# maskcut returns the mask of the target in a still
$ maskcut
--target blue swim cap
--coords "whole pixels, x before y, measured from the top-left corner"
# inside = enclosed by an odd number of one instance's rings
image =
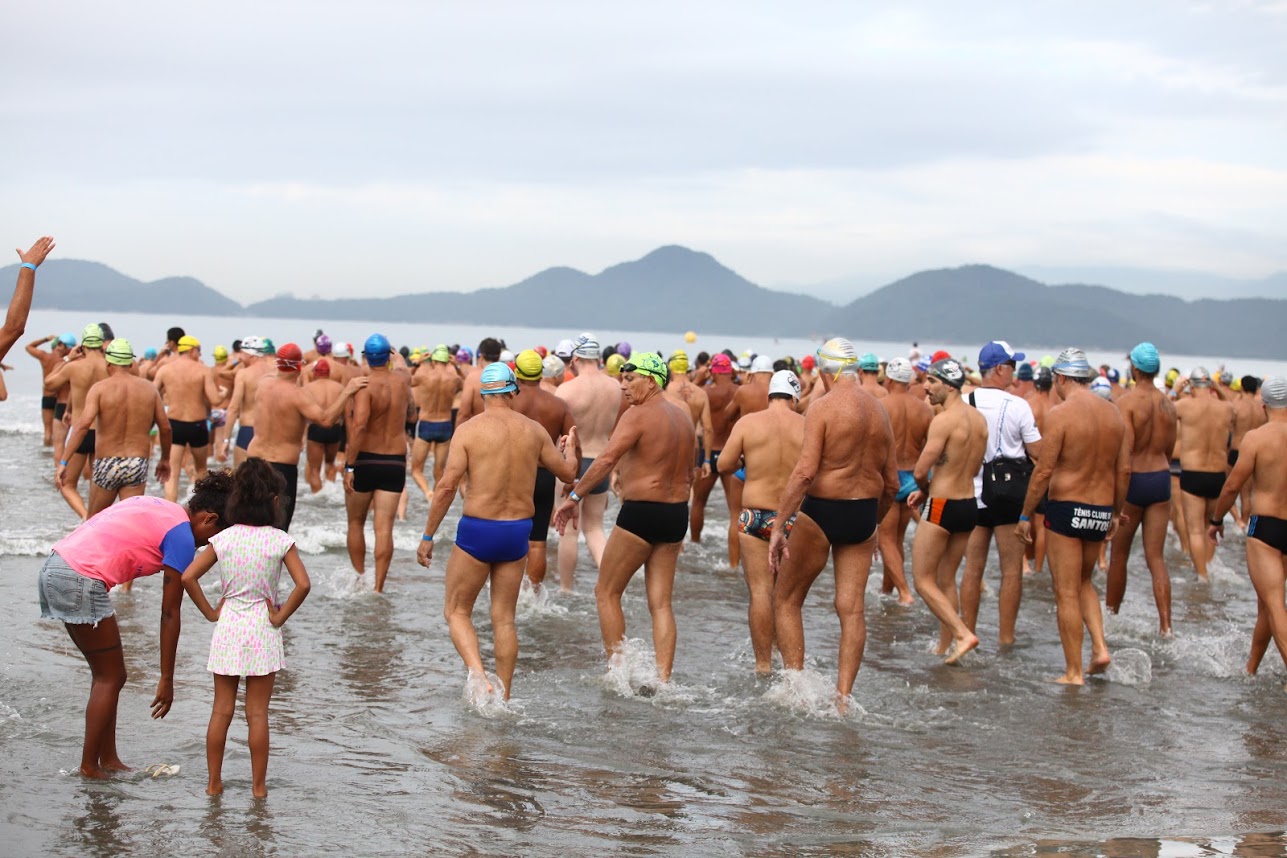
[[[480,381],[481,395],[510,393],[517,391],[517,387],[514,374],[506,364],[499,362],[490,364],[483,370]]]
[[[77,344],[77,338],[75,334],[71,333],[63,333],[58,337],[58,341],[70,348],[74,348]]]
[[[386,337],[378,333],[369,336],[365,342],[363,352],[368,364],[374,367],[384,366],[388,362],[392,349],[390,344]]]
[[[1130,353],[1131,363],[1142,372],[1154,374],[1160,370],[1160,356],[1155,346],[1149,342],[1143,342],[1136,346]]]
[[[156,359],[158,353],[155,348],[147,348],[144,353],[144,359],[148,360],[152,360]]]

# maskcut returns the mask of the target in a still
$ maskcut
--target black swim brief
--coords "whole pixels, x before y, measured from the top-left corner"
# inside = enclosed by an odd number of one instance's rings
[[[275,462],[270,462],[270,466],[284,477],[286,484],[286,491],[281,499],[280,520],[279,529],[288,531],[292,522],[296,504],[298,476],[298,466],[294,464],[287,464]]]
[[[1230,468],[1236,465],[1239,457],[1239,450],[1235,449],[1228,450],[1227,461]]]
[[[687,502],[674,502],[632,501],[623,501],[615,525],[653,545],[681,543],[688,529],[689,509]]]
[[[1253,515],[1250,519],[1247,532],[1247,536],[1258,540],[1287,555],[1287,520],[1271,516]]]
[[[610,474],[590,490],[586,495],[596,495],[606,493],[610,488]],[[580,480],[594,463],[595,459],[593,458],[582,457],[577,479]]]
[[[208,422],[204,420],[196,421],[182,421],[171,419],[170,424],[172,432],[172,445],[178,447],[187,447],[197,449],[208,446],[210,442]]]
[[[959,499],[930,498],[926,499],[922,508],[922,520],[941,527],[950,534],[967,533],[973,530],[977,524],[979,509],[974,497]]]
[[[54,410],[57,404],[57,398],[54,394],[49,396],[42,396],[41,401],[41,410]]]
[[[1022,514],[1022,504],[995,503],[990,506],[984,507],[979,507],[977,526],[991,529],[1013,525],[1017,524]],[[1042,514],[1049,514],[1044,509]],[[1045,504],[1049,505],[1048,499]]]
[[[1180,477],[1182,470],[1179,459],[1173,459],[1175,458],[1169,460],[1169,472],[1172,477]]]
[[[1126,499],[1126,503],[1142,508],[1155,504],[1167,502],[1171,499],[1171,486],[1169,469],[1153,472],[1131,473]]]
[[[1112,523],[1113,512],[1111,506],[1094,505],[1073,501],[1053,501],[1049,502],[1045,516],[1045,527],[1057,534],[1089,542],[1104,542]]]
[[[850,499],[825,499],[806,495],[799,510],[817,524],[831,545],[852,545],[866,542],[875,532],[877,525],[878,500],[874,498]]]
[[[67,402],[57,402],[54,407],[54,419],[57,421],[61,421],[66,412],[67,406]]]
[[[722,450],[712,450],[710,453],[710,472],[712,476],[718,475],[717,465]]]
[[[326,445],[340,444],[345,436],[345,428],[342,422],[338,422],[329,428],[316,424],[310,423],[307,428],[306,436],[308,441]]]
[[[1221,494],[1227,475],[1223,472],[1214,472],[1183,470],[1180,475],[1180,487],[1183,492],[1207,499],[1215,499]]]
[[[75,452],[75,453],[89,456],[93,456],[95,450],[96,440],[96,431],[90,428],[86,433],[84,438]]]
[[[405,486],[406,474],[406,455],[400,455],[360,452],[352,464],[354,471],[353,491],[366,493],[378,490],[400,494]]]
[[[529,542],[546,542],[553,511],[555,486],[556,481],[553,473],[542,467],[538,467],[533,491],[534,511],[529,538]]]

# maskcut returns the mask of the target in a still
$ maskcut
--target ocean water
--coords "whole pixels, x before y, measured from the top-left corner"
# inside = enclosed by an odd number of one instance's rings
[[[442,620],[444,551],[429,571],[413,561],[428,505],[413,493],[408,519],[395,527],[395,556],[385,595],[348,569],[340,487],[301,496],[293,531],[314,584],[310,598],[286,627],[287,660],[273,699],[269,799],[252,801],[244,724],[239,715],[230,732],[222,799],[205,797],[204,735],[213,690],[204,666],[212,627],[185,601],[173,712],[162,722],[147,718],[157,675],[160,580],[144,578],[130,594],[113,594],[131,677],[121,697],[118,737],[122,757],[141,771],[96,784],[76,776],[89,671],[60,624],[39,619],[34,578],[49,547],[77,523],[51,485],[51,455],[41,449],[34,392],[21,380],[36,364],[19,351],[11,353],[10,400],[0,408],[0,849],[6,855],[107,855],[157,851],[227,855],[560,855],[1274,855],[1287,853],[1287,671],[1272,650],[1256,678],[1242,674],[1256,602],[1245,572],[1245,540],[1232,525],[1204,586],[1171,541],[1166,552],[1174,588],[1175,638],[1159,639],[1147,572],[1136,547],[1124,609],[1106,623],[1114,668],[1079,690],[1051,684],[1062,665],[1048,574],[1028,577],[1015,648],[998,651],[993,558],[980,621],[981,648],[957,668],[943,667],[930,652],[938,628],[921,604],[907,610],[880,594],[874,573],[867,594],[868,644],[850,715],[838,718],[829,707],[838,639],[830,571],[820,577],[806,607],[807,663],[804,672],[755,679],[740,574],[727,566],[722,535],[729,521],[718,489],[711,499],[705,539],[682,553],[674,592],[679,639],[674,682],[654,697],[637,695],[653,664],[642,581],[626,592],[628,658],[610,672],[601,654],[590,559],[582,545],[574,593],[524,594],[519,611],[520,658],[510,704],[473,697]],[[208,345],[250,333],[306,341],[313,322],[178,319]],[[381,325],[395,342],[465,341],[500,332],[514,346],[555,342],[560,332]],[[159,341],[170,319],[128,315],[108,322],[139,345]],[[638,348],[676,348],[682,335],[598,332],[605,343],[625,337]],[[27,336],[78,328],[87,320],[60,313],[36,313]],[[711,345],[805,354],[817,344],[723,339]],[[334,335],[359,343],[374,326],[336,324]],[[486,591],[475,617],[490,661]],[[155,779],[140,770],[159,763],[180,768]],[[908,344],[860,344],[889,356]],[[453,534],[458,504],[439,532]],[[1235,371],[1282,371],[1240,362]]]

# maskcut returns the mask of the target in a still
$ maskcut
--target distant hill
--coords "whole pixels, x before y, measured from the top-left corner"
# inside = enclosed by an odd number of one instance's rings
[[[709,254],[669,245],[594,275],[567,267],[551,267],[511,286],[479,290],[331,300],[277,297],[244,307],[194,279],[180,276],[143,284],[99,263],[51,259],[41,267],[34,305],[39,308],[154,313],[178,319],[192,315],[225,315],[326,320],[407,321],[422,319],[461,324],[491,323],[565,329],[622,329],[671,332],[697,328],[708,334],[822,337],[834,333],[860,340],[980,343],[997,337],[1038,349],[1072,345],[1095,349],[1124,349],[1147,339],[1165,352],[1287,359],[1287,299],[1185,300],[1172,296],[1129,294],[1101,286],[1051,286],[986,264],[919,272],[838,307],[814,297],[762,288],[720,264]],[[17,265],[0,269],[0,282],[15,280]]]
[[[753,284],[704,253],[677,246],[665,246],[638,260],[619,264],[593,275],[566,267],[548,269],[511,286],[465,293],[439,292],[385,298],[326,300],[279,297],[250,305],[246,311],[253,316],[303,318],[358,318],[374,321],[403,321],[416,318],[432,318],[438,322],[476,323],[487,319],[534,327],[601,328],[630,328],[639,330],[674,331],[698,327],[711,333],[792,336],[810,336],[835,306],[808,296],[772,291]]]
[[[986,264],[920,272],[859,298],[833,314],[825,329],[858,339],[976,342],[998,339],[1050,348],[1069,345],[1097,349],[1126,349],[1143,340],[1152,341],[1164,352],[1287,359],[1287,301],[1264,299],[1186,302],[1174,296],[1128,294],[1100,286],[1050,286]]]
[[[244,315],[241,305],[191,277],[171,277],[147,283],[131,278],[103,264],[80,260],[50,259],[41,265],[32,307],[43,309],[131,312],[182,315]],[[7,283],[15,281],[19,265],[0,267],[0,282]]]
[[[1138,294],[1168,294],[1187,300],[1253,298],[1267,298],[1274,299],[1287,297],[1287,272],[1278,272],[1262,278],[1232,278],[1201,272],[1173,271],[1124,267],[1084,266],[1080,267],[1058,266],[1024,266],[1020,273],[1049,284],[1090,284],[1107,286],[1117,291]]]

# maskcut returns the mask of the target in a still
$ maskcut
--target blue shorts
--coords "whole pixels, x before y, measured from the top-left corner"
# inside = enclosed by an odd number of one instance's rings
[[[444,443],[450,441],[453,433],[453,425],[450,420],[440,422],[418,421],[416,430],[416,434],[419,439],[429,443]]]
[[[72,624],[92,624],[96,626],[101,621],[114,615],[114,610],[105,585],[102,581],[82,575],[74,570],[56,552],[52,552],[38,575],[38,589],[42,618],[49,618]]]
[[[895,497],[895,502],[905,502],[911,493],[918,490],[918,486],[914,478],[914,472],[909,470],[898,470],[898,475],[900,483],[899,489]]]
[[[235,442],[235,446],[241,449],[248,451],[248,447],[254,436],[254,426],[239,426],[238,433]]]
[[[491,564],[517,561],[526,556],[529,548],[529,536],[532,526],[532,518],[502,521],[477,518],[465,515],[461,517],[455,538],[455,545],[481,562]]]

